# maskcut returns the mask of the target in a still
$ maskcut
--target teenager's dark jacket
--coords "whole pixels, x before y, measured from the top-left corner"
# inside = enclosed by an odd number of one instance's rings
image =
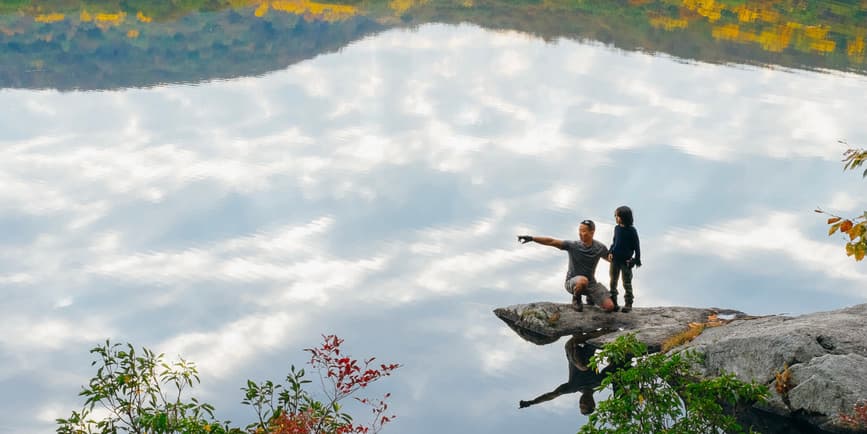
[[[634,252],[635,258],[634,264],[640,264],[640,245],[637,231],[634,226],[625,227],[617,224],[614,229],[614,236],[612,244],[609,250],[613,256],[613,262],[623,263],[632,258]]]

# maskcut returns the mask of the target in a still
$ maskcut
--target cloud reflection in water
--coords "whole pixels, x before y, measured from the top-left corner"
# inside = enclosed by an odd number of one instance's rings
[[[289,363],[304,364],[301,348],[314,345],[320,332],[340,334],[352,351],[397,361],[407,367],[380,387],[394,392],[395,432],[527,432],[543,423],[552,432],[574,432],[579,421],[575,400],[517,412],[517,400],[562,380],[560,345],[538,348],[522,342],[490,314],[493,307],[535,300],[561,300],[565,258],[556,251],[517,245],[513,236],[520,231],[571,238],[581,217],[599,220],[598,239],[610,243],[613,208],[627,202],[635,211],[646,264],[636,275],[636,304],[718,305],[757,314],[829,309],[863,301],[864,273],[848,265],[838,241],[824,237],[824,226],[809,210],[821,202],[848,204],[838,185],[857,185],[858,179],[839,173],[837,138],[867,144],[860,111],[867,84],[861,77],[685,63],[565,40],[549,44],[511,32],[491,32],[465,26],[430,25],[413,31],[393,31],[263,77],[188,86],[92,93],[0,91],[0,219],[7,228],[0,249],[0,277],[6,298],[0,309],[0,356],[1,420],[15,420],[12,432],[43,432],[77,405],[76,392],[89,373],[86,349],[108,336],[191,358],[202,366],[205,399],[216,403],[220,416],[246,422],[252,416],[237,404],[243,379],[280,379]]]

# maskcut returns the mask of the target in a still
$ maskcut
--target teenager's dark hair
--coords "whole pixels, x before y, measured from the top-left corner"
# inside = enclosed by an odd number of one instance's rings
[[[628,227],[633,225],[634,221],[632,210],[627,206],[619,206],[615,211],[615,215],[620,216],[621,221],[624,225]]]

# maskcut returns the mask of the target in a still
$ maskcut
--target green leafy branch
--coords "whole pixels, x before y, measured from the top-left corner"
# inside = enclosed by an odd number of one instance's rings
[[[597,390],[611,388],[612,396],[601,403],[578,433],[584,434],[609,433],[637,434],[648,433],[676,433],[743,432],[731,410],[766,399],[768,387],[755,383],[744,383],[731,374],[703,380],[696,369],[701,360],[700,356],[692,352],[670,354],[658,353],[648,355],[646,346],[637,340],[633,334],[618,337],[591,358],[590,366],[598,372],[605,363],[618,367],[605,378]]]

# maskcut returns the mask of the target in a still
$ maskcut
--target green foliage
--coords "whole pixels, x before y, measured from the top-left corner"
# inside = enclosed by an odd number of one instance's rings
[[[708,379],[701,379],[695,367],[701,361],[700,356],[692,352],[669,354],[657,353],[648,355],[646,347],[631,334],[620,337],[608,344],[591,358],[590,367],[598,371],[605,363],[620,367],[609,374],[598,389],[612,388],[612,396],[599,404],[579,433],[585,434],[606,433],[641,434],[673,433],[684,434],[702,434],[718,432],[744,432],[731,411],[767,398],[767,387],[756,383],[745,383],[730,374]]]
[[[187,390],[200,381],[195,364],[181,359],[172,363],[165,362],[163,354],[156,354],[144,347],[139,354],[132,345],[112,344],[107,340],[105,344],[93,348],[90,352],[98,357],[91,366],[98,366],[96,374],[78,395],[86,397],[84,407],[79,411],[73,411],[68,419],[57,419],[57,432],[63,434],[101,433],[106,434],[122,431],[133,433],[240,433],[214,421],[213,406],[186,395]],[[99,420],[91,418],[96,406],[108,411],[107,416]]]
[[[187,396],[190,389],[200,381],[195,365],[182,359],[172,363],[165,362],[163,354],[156,354],[143,347],[139,354],[131,344],[112,344],[108,341],[90,351],[98,357],[91,365],[97,367],[96,374],[79,394],[86,398],[83,408],[65,419],[57,419],[57,434],[115,434],[119,432],[159,434],[231,434],[252,433],[285,434],[375,434],[396,416],[386,414],[388,393],[380,401],[352,395],[384,376],[388,376],[401,365],[391,364],[371,365],[375,358],[366,359],[362,363],[341,353],[342,339],[330,334],[319,347],[307,349],[311,354],[310,365],[318,372],[326,399],[322,401],[315,399],[304,387],[312,381],[305,379],[305,371],[292,366],[284,384],[276,384],[269,380],[259,383],[247,379],[242,403],[253,408],[258,419],[243,429],[231,426],[229,421],[215,422],[213,406]],[[352,416],[342,408],[341,401],[351,396],[372,410],[373,420],[369,425],[354,424]],[[104,417],[95,417],[95,407],[103,411]]]
[[[849,148],[844,154],[844,157],[842,161],[844,162],[844,170],[853,170],[861,166],[867,159],[867,150],[861,149],[858,150]],[[867,168],[862,174],[862,177],[867,177]]]

